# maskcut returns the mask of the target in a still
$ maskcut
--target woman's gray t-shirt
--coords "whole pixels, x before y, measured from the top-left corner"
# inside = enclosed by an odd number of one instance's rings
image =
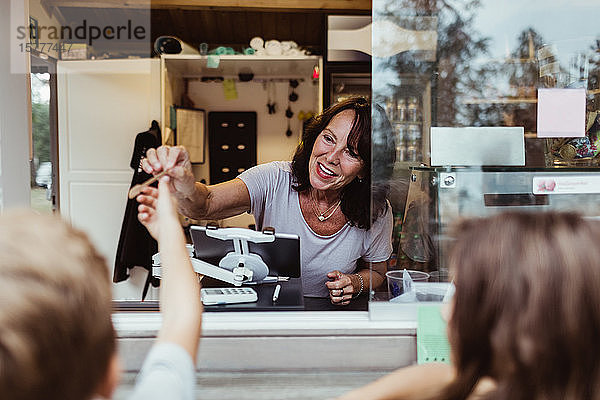
[[[291,162],[276,161],[252,167],[238,176],[246,185],[250,194],[251,204],[250,213],[254,215],[258,231],[267,226],[274,227],[276,232],[296,234],[300,237],[301,259],[301,272],[304,295],[312,297],[328,297],[328,291],[325,284],[328,280],[327,273],[335,269],[347,274],[355,272],[359,258],[367,262],[380,262],[388,259],[392,251],[391,238],[393,219],[389,203],[385,213],[374,222],[368,231],[348,224],[344,225],[338,232],[329,236],[318,235],[309,226],[301,213],[298,192],[292,189]]]

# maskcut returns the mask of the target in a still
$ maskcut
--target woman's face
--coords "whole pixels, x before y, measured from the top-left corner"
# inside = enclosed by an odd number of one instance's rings
[[[312,187],[321,191],[338,191],[357,177],[363,178],[362,172],[364,163],[358,154],[353,152],[348,149],[347,142],[348,136],[351,129],[355,113],[353,110],[345,110],[334,116],[327,126],[318,136],[313,147],[309,162],[309,176]]]

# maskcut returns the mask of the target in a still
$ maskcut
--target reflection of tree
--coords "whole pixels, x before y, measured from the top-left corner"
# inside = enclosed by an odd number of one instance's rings
[[[588,107],[588,111],[595,111],[600,110],[600,39],[597,39],[591,47],[592,54],[589,60],[588,90],[590,94],[587,105]]]
[[[453,126],[459,123],[460,111],[463,107],[460,94],[468,85],[469,73],[472,61],[481,53],[486,53],[488,39],[479,37],[472,27],[476,10],[480,5],[479,1],[471,1],[466,3],[463,10],[458,10],[450,6],[445,2],[441,2],[444,6],[440,12],[439,46],[438,53],[438,68],[439,78],[437,88],[438,107],[437,112],[437,125],[442,126]]]
[[[38,158],[39,162],[46,161],[50,161],[49,113],[49,107],[48,103],[32,103],[32,132],[35,158]]]
[[[464,93],[467,97],[477,100],[468,103],[463,110],[465,124],[476,126],[523,126],[527,132],[535,132],[536,120],[536,107],[534,101],[538,84],[538,66],[535,54],[544,42],[541,36],[532,28],[527,28],[518,35],[516,48],[508,54],[506,59],[489,61],[472,71],[467,79]]]
[[[416,30],[437,29],[438,37],[437,53],[435,57],[436,62],[430,62],[418,52],[406,52],[385,60],[373,60],[375,73],[382,71],[394,71],[399,75],[400,90],[402,90],[402,74],[412,74],[427,77],[433,77],[432,125],[443,126],[454,126],[458,124],[459,111],[461,107],[459,94],[467,84],[464,80],[468,74],[472,59],[481,53],[486,51],[487,39],[480,37],[473,27],[473,20],[480,5],[480,0],[469,0],[461,2],[454,2],[447,0],[384,0],[374,2],[374,18],[399,18],[410,25],[404,28]],[[431,20],[422,17],[435,17],[436,24],[430,27]]]
[[[31,171],[32,178],[32,184],[35,174],[35,170],[42,161],[51,161],[50,153],[49,116],[49,105],[48,100],[44,94],[47,90],[49,85],[49,75],[45,74],[32,74],[31,84],[32,94],[31,92],[32,102],[32,134],[33,154],[38,164],[34,165],[34,170]]]

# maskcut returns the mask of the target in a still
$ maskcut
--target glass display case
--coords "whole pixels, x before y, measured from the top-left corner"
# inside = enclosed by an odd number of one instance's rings
[[[590,218],[600,219],[600,168],[523,168],[519,167],[447,168],[411,167],[409,171],[408,186],[405,208],[401,218],[396,219],[394,229],[394,263],[389,263],[386,287],[372,292],[370,308],[378,310],[378,303],[399,304],[441,301],[446,292],[453,273],[448,270],[448,253],[452,243],[451,228],[460,218],[483,217],[507,211],[545,212],[550,211],[574,211]],[[403,270],[409,271],[416,286],[416,296],[402,298]]]

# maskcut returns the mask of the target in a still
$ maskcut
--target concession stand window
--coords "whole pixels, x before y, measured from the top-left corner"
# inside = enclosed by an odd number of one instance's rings
[[[393,251],[387,270],[414,270],[428,273],[429,283],[447,283],[452,278],[447,269],[448,229],[456,219],[467,216],[483,216],[509,209],[545,210],[575,210],[593,218],[600,216],[599,170],[600,132],[600,41],[596,21],[600,5],[592,2],[546,0],[541,19],[536,4],[513,0],[499,2],[491,0],[452,2],[437,0],[373,0],[372,73],[373,128],[372,183],[389,185],[394,224],[392,241]],[[199,359],[199,371],[227,371],[314,370],[351,371],[389,370],[416,362],[416,310],[420,302],[390,301],[400,296],[386,282],[381,288],[371,288],[362,301],[368,302],[368,311],[305,311],[205,313]],[[432,165],[430,128],[519,127],[523,132],[524,165],[458,164]],[[165,125],[171,104],[187,92],[183,79],[174,79],[174,74],[188,77],[192,89],[200,84],[198,70],[206,56],[175,56],[149,62],[142,72],[149,80],[134,80],[140,89],[146,88],[152,113]],[[137,371],[161,323],[155,302],[119,304],[113,315],[126,370]],[[538,131],[538,93],[539,89],[581,90],[585,97],[585,117],[585,131],[578,137],[548,137],[547,132]],[[295,60],[258,60],[255,73],[283,65],[309,71],[322,70],[323,60],[317,55]],[[320,79],[308,88],[316,93],[314,109],[322,109],[323,85]],[[118,82],[130,84],[136,75],[125,75],[114,66]],[[221,56],[222,66],[237,66],[238,56]],[[208,169],[203,151],[198,150],[198,169]],[[121,60],[131,64],[131,71],[140,74],[138,60]],[[467,144],[456,152],[472,153],[477,146]],[[59,91],[73,95],[74,86],[63,86]],[[117,193],[120,189],[110,179],[106,185]],[[277,78],[290,78],[288,69]],[[132,119],[144,113],[131,110]],[[345,357],[330,357],[333,342],[336,355]],[[175,138],[164,130],[167,141]],[[130,177],[129,171],[118,176]],[[561,192],[558,187],[572,188]]]

